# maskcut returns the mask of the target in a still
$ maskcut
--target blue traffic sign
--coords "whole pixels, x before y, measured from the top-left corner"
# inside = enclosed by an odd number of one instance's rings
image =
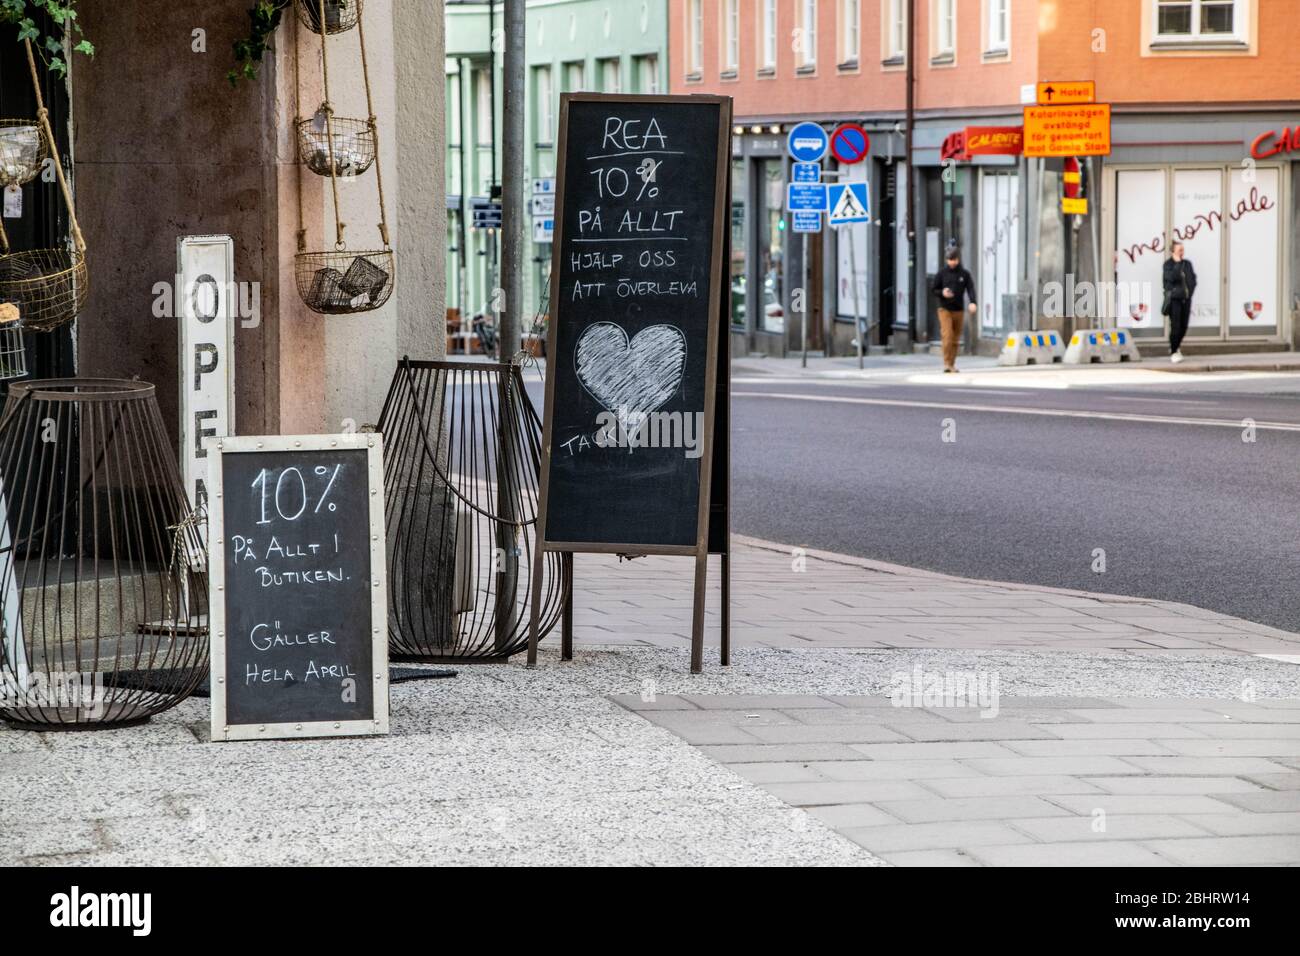
[[[792,213],[792,227],[794,233],[819,233],[822,229],[822,214],[818,212],[806,212],[798,211]]]
[[[802,211],[819,213],[827,209],[827,188],[825,184],[819,183],[788,183],[787,188],[787,210],[794,212]]]
[[[812,122],[800,122],[789,132],[787,142],[787,150],[791,158],[800,163],[815,163],[821,160],[826,153],[829,145],[828,135],[819,124]]]
[[[828,187],[828,202],[829,222],[831,226],[870,221],[870,202],[867,182],[851,182],[843,184],[833,184]]]
[[[792,169],[793,176],[792,181],[798,183],[816,183],[821,181],[822,168],[819,163],[794,163]]]

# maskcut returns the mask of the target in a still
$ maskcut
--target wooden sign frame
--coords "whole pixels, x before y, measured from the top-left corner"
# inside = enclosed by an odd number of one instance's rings
[[[213,502],[208,519],[209,543],[209,615],[211,694],[211,740],[218,741],[380,735],[389,733],[390,702],[389,695],[387,564],[384,505],[383,442],[378,432],[330,435],[226,437],[210,445],[209,499]],[[370,540],[372,660],[374,710],[370,719],[231,724],[227,723],[225,566],[224,491],[224,456],[229,454],[273,452],[356,451],[367,452],[368,500],[368,535]]]
[[[730,241],[729,186],[732,162],[732,97],[714,95],[658,95],[567,93],[561,95],[556,166],[556,210],[552,250],[551,320],[547,330],[547,363],[539,506],[534,558],[527,666],[536,665],[543,556],[547,552],[693,556],[696,560],[692,625],[691,673],[702,671],[705,589],[710,541],[711,497],[714,463],[719,457],[714,435],[718,408],[720,354],[729,354],[730,320],[727,307],[730,295],[728,264],[723,254]],[[546,536],[553,424],[560,300],[556,285],[561,277],[564,234],[564,198],[567,169],[569,106],[573,103],[717,105],[719,111],[713,232],[710,253],[711,264],[704,390],[704,419],[695,545],[649,545],[642,543],[576,542],[551,541]],[[722,664],[729,664],[729,546],[714,552],[722,554],[723,569]],[[720,350],[719,335],[726,335],[728,348]],[[723,467],[730,467],[727,455],[723,452]],[[566,641],[565,660],[572,654]],[[729,381],[729,365],[723,377]],[[723,394],[730,394],[724,383]]]

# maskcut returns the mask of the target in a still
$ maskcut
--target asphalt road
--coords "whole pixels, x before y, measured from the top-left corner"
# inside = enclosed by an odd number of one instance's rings
[[[1294,398],[1152,390],[1042,390],[919,386],[762,383],[751,378],[733,386],[733,528],[738,533],[982,579],[1021,582],[1180,601],[1293,631],[1300,628],[1300,401]],[[1254,442],[1242,441],[1246,418],[1257,422]],[[1094,573],[1095,548],[1105,550],[1105,573]],[[946,419],[955,427],[955,441],[943,441]]]

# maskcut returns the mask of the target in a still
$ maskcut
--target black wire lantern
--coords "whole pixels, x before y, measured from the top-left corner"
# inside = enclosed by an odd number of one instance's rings
[[[41,730],[86,729],[139,723],[187,698],[207,678],[208,660],[206,551],[198,514],[190,508],[151,385],[133,380],[61,379],[11,383],[0,427],[0,716],[18,727]]]
[[[402,360],[393,378],[378,428],[384,436],[386,513],[390,596],[389,642],[391,660],[428,662],[500,660],[527,648],[540,473],[541,420],[526,393],[519,366],[477,362],[435,362]],[[560,554],[544,555],[540,634],[547,634],[561,619],[570,591],[571,567]]]

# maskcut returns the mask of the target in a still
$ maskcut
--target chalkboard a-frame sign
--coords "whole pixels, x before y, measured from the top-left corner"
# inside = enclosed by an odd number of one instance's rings
[[[529,663],[535,663],[540,568],[544,551],[679,555],[696,557],[691,668],[698,673],[702,664],[704,597],[708,553],[723,555],[723,664],[728,663],[728,548],[726,542],[728,329],[729,183],[731,160],[731,98],[715,96],[646,96],[579,94],[561,96],[541,487]],[[714,440],[719,420],[725,433]]]
[[[225,437],[210,446],[209,509],[211,674],[211,734],[213,741],[387,734],[389,727],[386,564],[381,435],[364,433],[337,435]]]

